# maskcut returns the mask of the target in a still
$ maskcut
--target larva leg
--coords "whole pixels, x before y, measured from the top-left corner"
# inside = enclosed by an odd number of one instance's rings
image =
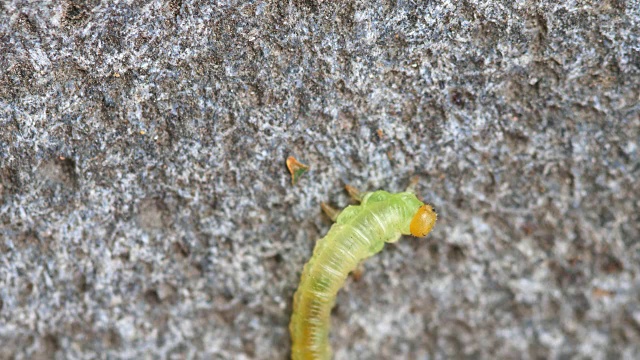
[[[356,188],[350,185],[346,185],[345,188],[345,189],[349,195],[352,199],[358,202],[361,202],[364,195],[362,192],[361,192]]]
[[[335,222],[339,215],[341,211],[323,202],[320,204],[323,211],[331,220]]]
[[[406,193],[407,192],[414,194],[416,193],[416,187],[419,181],[419,177],[417,176],[412,176],[408,185],[406,189]]]
[[[363,262],[362,264],[362,262],[358,264],[355,269],[352,273],[352,278],[353,276],[354,281],[359,282],[364,272]]]

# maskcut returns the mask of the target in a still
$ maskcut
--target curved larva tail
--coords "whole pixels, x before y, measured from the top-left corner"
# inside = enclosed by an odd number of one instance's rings
[[[369,253],[370,241],[363,242],[356,240],[355,230],[351,225],[335,224],[326,236],[317,242],[313,255],[304,267],[301,277],[300,284],[294,296],[294,309],[290,325],[290,331],[292,339],[292,360],[321,359],[330,360],[332,353],[329,342],[330,317],[337,293],[344,283],[348,274],[353,271],[365,254]]]
[[[328,340],[328,336],[330,325],[330,313],[335,301],[335,294],[343,282],[347,275],[337,272],[330,274],[325,273],[330,270],[322,263],[321,255],[327,243],[332,241],[333,235],[331,231],[326,237],[319,240],[314,250],[314,254],[304,267],[301,277],[301,282],[294,296],[293,313],[289,327],[290,333],[293,341],[291,353],[292,360],[315,359],[331,359],[331,350]]]

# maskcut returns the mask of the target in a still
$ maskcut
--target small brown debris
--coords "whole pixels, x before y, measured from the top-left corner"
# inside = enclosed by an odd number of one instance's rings
[[[615,292],[599,288],[594,288],[592,291],[593,296],[599,298],[606,297],[610,297],[616,294],[615,293]]]
[[[292,178],[292,185],[295,185],[303,174],[309,170],[309,167],[301,163],[296,159],[292,156],[289,156],[286,161],[286,164]]]

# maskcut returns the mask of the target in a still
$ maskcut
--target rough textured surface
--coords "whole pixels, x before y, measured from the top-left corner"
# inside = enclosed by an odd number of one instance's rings
[[[403,190],[412,175],[420,176],[419,193],[436,206],[441,219],[428,240],[404,239],[366,262],[361,280],[348,280],[333,316],[332,342],[337,359],[481,357],[490,358],[638,358],[640,351],[640,104],[640,4],[639,0],[571,1],[384,1],[337,5],[329,1],[253,2],[177,0],[159,1],[42,1],[4,0],[0,10],[0,358],[142,358],[285,358],[289,352],[288,325],[292,296],[314,241],[331,226],[318,208],[321,200],[346,205],[345,182],[366,189]],[[290,154],[313,168],[294,188],[283,164]]]

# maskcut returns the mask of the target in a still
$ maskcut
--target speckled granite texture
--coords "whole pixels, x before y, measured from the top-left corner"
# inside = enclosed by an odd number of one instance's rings
[[[438,209],[440,220],[431,236],[422,240],[406,238],[366,262],[361,280],[349,279],[338,297],[331,338],[336,359],[555,358],[638,359],[640,351],[640,2],[619,0],[552,1],[502,0],[366,1],[337,5],[332,1],[249,2],[180,0],[160,1],[49,1],[3,0],[0,5],[0,359],[141,359],[285,359],[289,353],[288,325],[293,292],[316,239],[328,231],[331,223],[319,210],[321,200],[343,207],[349,201],[342,188],[347,183],[363,189],[403,190],[413,175],[419,176],[418,192]],[[283,161],[291,154],[312,168],[294,188]]]

